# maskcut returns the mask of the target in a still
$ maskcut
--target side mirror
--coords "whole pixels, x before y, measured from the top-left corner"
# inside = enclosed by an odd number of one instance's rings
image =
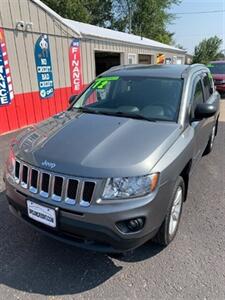
[[[71,105],[76,99],[78,95],[71,95],[69,98],[69,105]]]
[[[214,105],[213,104],[201,103],[196,106],[195,113],[195,118],[196,120],[200,120],[204,118],[208,118],[213,116],[216,112],[217,111],[217,107]]]

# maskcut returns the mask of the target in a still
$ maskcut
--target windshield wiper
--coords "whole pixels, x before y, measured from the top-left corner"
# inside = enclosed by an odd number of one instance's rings
[[[118,112],[109,113],[112,115],[115,115],[123,117],[133,118],[135,119],[144,120],[152,122],[156,122],[157,120],[153,118],[150,118],[140,114],[135,113],[123,112],[118,111]]]
[[[73,107],[73,109],[81,110],[83,112],[96,114],[100,113],[99,110],[93,109],[94,108],[82,107]]]
[[[101,114],[105,115],[118,116],[124,117],[137,119],[142,120],[144,120],[152,122],[156,122],[157,120],[153,118],[149,118],[143,115],[135,113],[124,112],[118,111],[108,111],[96,109],[85,107],[74,107],[74,109],[76,109],[80,110],[85,113]]]

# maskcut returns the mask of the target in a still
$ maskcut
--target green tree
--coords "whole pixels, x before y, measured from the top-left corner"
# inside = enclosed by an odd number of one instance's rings
[[[173,20],[174,16],[168,12],[172,5],[179,4],[181,0],[65,0],[41,0],[59,14],[65,18],[71,19],[121,31],[128,32],[152,39],[169,44],[172,44],[173,40],[173,33],[168,32],[166,28],[167,24]]]
[[[173,6],[171,5],[179,4],[181,0],[113,0],[115,20],[112,26],[115,29],[131,32],[135,34],[162,42],[170,44],[173,40],[172,41],[173,34],[167,31],[166,27],[175,17],[167,11]]]
[[[205,39],[200,42],[195,48],[193,59],[193,63],[199,63],[208,64],[210,61],[219,59],[219,58],[224,56],[220,50],[220,48],[222,44],[222,39],[216,36],[212,37],[208,38],[210,39]]]
[[[175,47],[182,50],[187,50],[182,46],[184,45],[182,45],[178,43],[179,44],[175,44]]]
[[[71,19],[82,22],[105,27],[110,27],[112,20],[112,0],[68,0],[41,0],[60,15],[65,18]]]

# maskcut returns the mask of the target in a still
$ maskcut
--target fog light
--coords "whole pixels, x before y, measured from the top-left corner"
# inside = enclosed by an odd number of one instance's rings
[[[117,225],[118,229],[124,233],[136,232],[141,230],[144,227],[145,219],[144,217],[140,217],[136,218],[123,221],[118,222]]]
[[[127,226],[130,230],[131,231],[138,231],[143,228],[144,223],[143,218],[139,218],[135,219],[132,219],[127,222]]]

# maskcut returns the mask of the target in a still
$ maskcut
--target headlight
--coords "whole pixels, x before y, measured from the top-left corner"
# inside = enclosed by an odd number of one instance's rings
[[[6,163],[7,170],[10,175],[14,176],[15,166],[15,157],[12,147],[10,147],[9,155]]]
[[[105,199],[122,199],[142,196],[146,195],[152,192],[156,189],[158,182],[159,177],[159,173],[149,175],[145,176],[131,177],[127,177],[109,178],[106,183],[102,198]]]

